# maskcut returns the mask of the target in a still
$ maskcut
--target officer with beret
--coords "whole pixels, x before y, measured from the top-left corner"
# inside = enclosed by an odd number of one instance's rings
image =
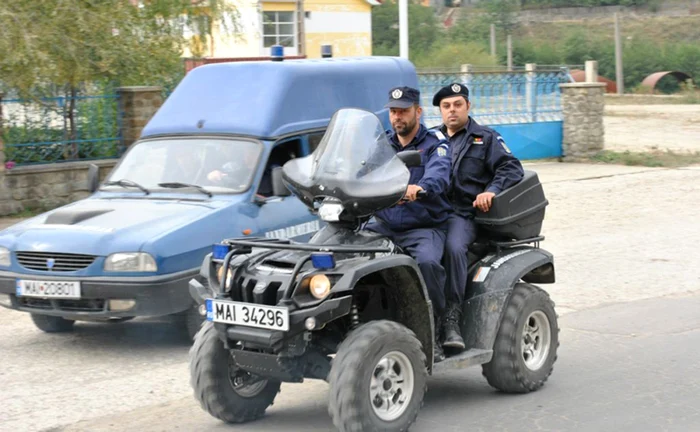
[[[421,272],[437,317],[445,310],[445,271],[440,262],[444,252],[446,233],[446,224],[452,209],[447,197],[451,165],[450,147],[440,132],[428,130],[421,122],[420,91],[410,87],[396,87],[389,91],[389,102],[384,106],[390,110],[389,115],[392,130],[387,131],[389,141],[396,152],[416,150],[421,153],[422,165],[409,168],[410,178],[403,202],[375,213],[375,220],[370,222],[365,228],[386,235],[414,258]],[[438,362],[445,358],[436,336],[434,361]],[[424,191],[426,195],[418,198],[419,191]]]
[[[447,223],[447,237],[445,255],[447,305],[443,323],[444,347],[459,350],[465,349],[464,341],[461,335],[460,324],[468,274],[468,248],[475,241],[477,232],[474,217],[477,209],[488,213],[494,196],[509,187],[516,184],[523,178],[524,172],[520,162],[512,153],[499,133],[492,129],[478,124],[469,114],[470,106],[468,87],[459,83],[452,83],[439,90],[433,98],[433,105],[439,107],[443,122],[437,129],[447,136],[451,146],[451,181],[448,196],[454,210]]]

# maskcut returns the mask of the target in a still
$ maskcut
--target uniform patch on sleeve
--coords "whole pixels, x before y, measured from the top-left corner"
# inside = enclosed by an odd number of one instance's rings
[[[445,145],[443,144],[441,144],[437,149],[437,153],[439,157],[443,157],[447,155],[447,149]]]
[[[506,153],[511,154],[511,150],[509,148],[506,144],[504,140],[501,136],[498,136],[497,139],[501,144],[503,148]]]

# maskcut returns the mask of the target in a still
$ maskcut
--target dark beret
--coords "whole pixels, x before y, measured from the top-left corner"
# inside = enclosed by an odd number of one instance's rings
[[[469,96],[469,92],[468,87],[464,85],[459,83],[452,83],[442,88],[434,95],[433,102],[433,106],[439,106],[441,100],[448,97],[459,95],[464,96],[468,100]]]

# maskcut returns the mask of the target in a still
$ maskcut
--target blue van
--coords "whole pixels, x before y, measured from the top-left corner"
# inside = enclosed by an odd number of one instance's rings
[[[343,107],[357,107],[375,112],[388,129],[388,112],[383,107],[392,86],[418,86],[414,65],[400,58],[371,57],[212,64],[191,70],[145,127],[139,140],[131,146],[103,183],[98,185],[96,166],[90,171],[91,196],[43,214],[0,231],[0,305],[31,314],[34,325],[46,332],[70,331],[76,321],[122,320],[143,316],[175,315],[192,336],[203,318],[188,292],[188,281],[197,276],[203,259],[211,250],[211,245],[225,238],[245,236],[304,240],[321,227],[318,217],[282,186],[280,167],[289,159],[309,155],[320,141],[333,113]]]

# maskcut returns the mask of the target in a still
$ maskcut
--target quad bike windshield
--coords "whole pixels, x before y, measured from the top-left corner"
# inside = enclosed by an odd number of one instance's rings
[[[318,208],[320,217],[327,221],[350,220],[368,216],[381,209],[394,205],[403,197],[409,181],[409,171],[405,164],[396,156],[396,152],[390,144],[379,118],[371,112],[358,109],[341,109],[333,115],[328,128],[317,149],[310,156],[291,160],[283,166],[283,179],[286,186],[308,206],[314,209]]]

